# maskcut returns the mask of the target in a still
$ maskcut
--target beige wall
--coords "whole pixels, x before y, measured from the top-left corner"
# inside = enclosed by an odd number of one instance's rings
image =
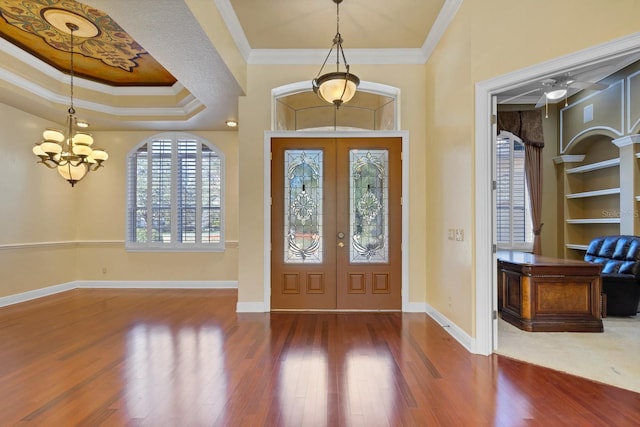
[[[427,236],[427,303],[468,332],[474,316],[474,299],[472,283],[473,231],[474,160],[473,145],[473,90],[470,60],[472,45],[468,28],[470,21],[469,11],[463,7],[459,11],[449,30],[441,42],[445,45],[454,44],[449,48],[437,49],[427,65],[427,102],[425,112],[427,127],[426,145],[430,148],[425,161],[429,173],[426,189],[429,207],[426,218]],[[446,232],[450,228],[462,228],[465,232],[465,241],[448,240]]]
[[[54,171],[36,164],[37,160],[31,151],[33,144],[40,140],[42,130],[48,126],[59,126],[4,105],[0,105],[0,186],[3,201],[0,205],[0,221],[3,225],[0,235],[0,297],[78,280],[99,280],[130,281],[134,280],[237,281],[238,249],[238,167],[237,134],[233,132],[193,132],[216,145],[225,155],[226,164],[225,225],[227,247],[224,252],[208,253],[158,253],[128,252],[124,250],[126,171],[126,154],[132,147],[157,132],[93,132],[97,144],[109,151],[110,158],[103,168],[90,174],[73,188]]]
[[[51,173],[58,174],[36,164],[37,160],[31,151],[34,143],[40,140],[43,128],[54,124],[0,104],[0,189],[0,273],[0,297],[67,282],[75,279],[75,263],[73,243],[75,232],[73,223],[65,220],[75,214],[71,188],[64,180],[57,181],[48,179]],[[37,245],[42,242],[59,242],[48,246]]]

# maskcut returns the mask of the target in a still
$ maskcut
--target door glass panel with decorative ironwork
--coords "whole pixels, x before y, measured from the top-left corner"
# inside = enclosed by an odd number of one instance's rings
[[[388,154],[387,150],[350,150],[350,186],[351,190],[350,205],[350,220],[351,228],[350,251],[350,262],[355,263],[376,263],[388,261],[388,213],[388,177],[387,172]]]
[[[322,228],[323,214],[322,208],[323,190],[322,169],[323,165],[322,160],[323,152],[319,150],[285,150],[285,196],[284,200],[285,220],[284,235],[287,241],[284,257],[284,263],[321,263],[323,254],[322,247],[323,232]]]

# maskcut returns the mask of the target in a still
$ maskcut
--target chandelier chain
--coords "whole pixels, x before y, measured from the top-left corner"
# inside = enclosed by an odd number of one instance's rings
[[[108,158],[107,152],[101,149],[91,147],[94,141],[89,133],[76,131],[75,126],[79,123],[75,117],[74,98],[74,79],[75,75],[74,60],[75,32],[81,28],[75,23],[66,21],[66,28],[55,27],[65,34],[70,34],[70,66],[69,70],[70,80],[70,102],[66,122],[66,128],[64,132],[53,129],[46,129],[43,133],[43,140],[32,148],[32,152],[41,160],[38,162],[51,169],[57,169],[58,173],[73,186],[90,172],[99,169]]]

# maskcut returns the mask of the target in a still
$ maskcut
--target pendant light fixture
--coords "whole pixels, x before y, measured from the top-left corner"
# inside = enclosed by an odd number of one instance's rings
[[[356,89],[360,82],[359,78],[350,72],[350,68],[345,56],[342,45],[343,41],[339,28],[339,5],[344,0],[332,0],[336,5],[337,14],[336,23],[337,30],[331,48],[324,61],[318,75],[312,82],[313,91],[322,99],[327,102],[333,104],[338,108],[344,103],[348,102],[356,94]],[[334,48],[336,51],[336,71],[327,73],[322,75],[321,74]],[[340,71],[340,57],[342,57],[346,71]]]
[[[84,18],[62,9],[53,9],[56,13],[50,13],[52,19],[47,21],[62,32],[70,34],[70,103],[64,133],[58,130],[48,129],[43,132],[43,140],[35,145],[33,152],[40,160],[39,162],[51,169],[56,168],[59,174],[73,186],[79,181],[85,177],[88,172],[98,170],[108,158],[108,154],[104,150],[92,148],[93,140],[92,136],[85,132],[77,131],[75,127],[85,127],[83,122],[77,120],[73,102],[74,90],[74,33],[80,29],[79,24],[88,26],[88,30],[82,29],[81,34],[90,34],[97,33],[95,25]],[[70,18],[61,22],[62,17]]]

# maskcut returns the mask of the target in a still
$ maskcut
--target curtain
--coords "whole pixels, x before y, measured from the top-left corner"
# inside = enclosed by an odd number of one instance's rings
[[[525,111],[498,112],[498,132],[502,130],[508,131],[521,138],[525,146],[525,171],[527,186],[530,197],[534,240],[533,253],[537,255],[541,254],[541,238],[540,234],[543,225],[542,220],[542,150],[544,146],[542,119],[542,111],[530,110]]]

